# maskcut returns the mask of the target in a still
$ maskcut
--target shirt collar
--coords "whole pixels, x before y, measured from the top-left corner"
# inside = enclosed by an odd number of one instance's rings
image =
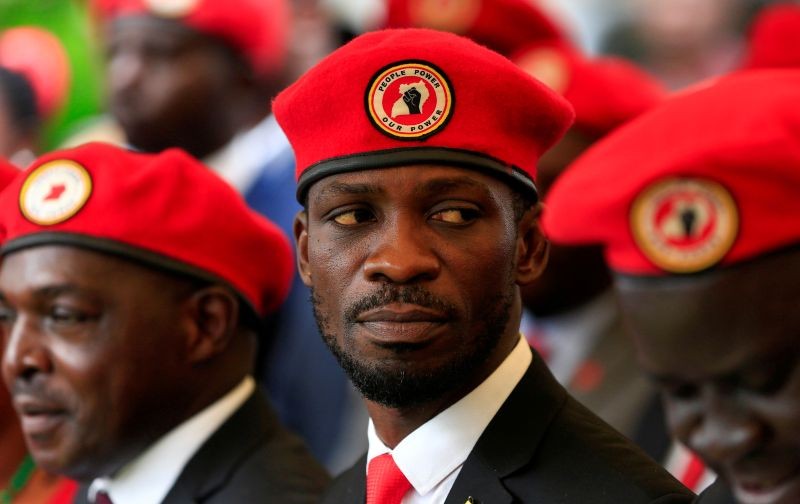
[[[105,491],[115,504],[155,504],[161,502],[177,480],[184,467],[195,453],[210,436],[248,399],[255,389],[255,383],[252,376],[248,376],[224,396],[166,434],[136,458],[123,467],[113,478],[106,477],[95,479],[90,486],[88,493],[89,501],[93,502],[98,491]]]
[[[369,420],[368,431],[369,448],[367,461],[384,453],[391,453],[395,462],[418,493],[424,495],[462,466],[483,432],[525,373],[532,360],[532,352],[521,336],[519,342],[497,369],[483,382],[471,392],[408,435],[392,450],[385,446],[376,433],[373,422]]]

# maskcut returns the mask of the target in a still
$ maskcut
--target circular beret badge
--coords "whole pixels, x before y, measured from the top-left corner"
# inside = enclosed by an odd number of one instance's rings
[[[722,185],[708,180],[671,178],[655,183],[646,189],[636,198],[631,209],[630,224],[635,241],[646,257],[663,270],[673,273],[690,273],[703,270],[719,262],[731,248],[737,236],[739,220],[737,206],[732,196]]]
[[[378,130],[394,138],[406,140],[418,140],[429,136],[439,131],[448,121],[452,113],[454,96],[449,82],[443,72],[431,63],[420,61],[407,61],[396,63],[384,68],[373,76],[367,88],[366,99],[367,115]]]
[[[70,160],[57,160],[43,164],[28,175],[21,189],[19,199],[20,209],[25,218],[37,225],[47,226],[56,224],[65,221],[77,213],[85,204],[92,192],[92,180],[87,170],[79,164]]]

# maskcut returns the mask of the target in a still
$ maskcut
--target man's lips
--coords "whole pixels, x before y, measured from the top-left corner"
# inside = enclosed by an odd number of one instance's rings
[[[40,436],[48,434],[57,428],[64,420],[67,414],[67,409],[56,403],[28,395],[15,395],[13,400],[15,408],[20,419],[23,430],[27,435],[34,438]]]
[[[438,311],[414,305],[400,304],[393,304],[364,312],[357,316],[356,321],[366,329],[378,343],[386,344],[403,343],[422,343],[429,339],[431,331],[445,324],[449,319],[447,315]]]

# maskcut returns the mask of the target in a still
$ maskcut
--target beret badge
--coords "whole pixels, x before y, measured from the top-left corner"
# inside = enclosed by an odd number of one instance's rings
[[[454,95],[449,81],[444,73],[433,64],[423,61],[404,61],[391,64],[378,71],[368,83],[365,101],[367,113],[373,125],[381,132],[391,137],[402,140],[418,140],[426,138],[441,130],[447,123],[453,111]]]
[[[70,160],[55,160],[42,165],[30,173],[24,182],[20,191],[19,202],[20,209],[25,218],[35,224],[43,226],[53,225],[66,221],[77,213],[86,203],[92,192],[92,179],[88,172],[82,165]]]
[[[720,184],[706,179],[690,178],[666,178],[650,185],[636,197],[631,208],[630,225],[635,242],[641,251],[653,264],[670,273],[693,273],[707,269],[721,260],[733,246],[737,236],[739,223],[737,205],[728,190]]]

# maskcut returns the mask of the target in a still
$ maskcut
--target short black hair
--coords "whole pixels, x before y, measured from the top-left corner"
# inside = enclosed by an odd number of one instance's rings
[[[537,198],[528,192],[523,192],[519,190],[512,188],[512,207],[515,219],[515,223],[519,223],[527,211],[532,209],[537,202]]]

